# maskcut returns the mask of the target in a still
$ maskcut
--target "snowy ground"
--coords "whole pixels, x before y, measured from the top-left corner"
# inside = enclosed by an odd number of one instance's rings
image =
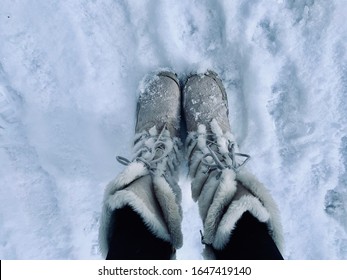
[[[230,1],[88,0],[59,1],[55,0],[1,0],[0,17],[0,259],[101,259],[97,245],[98,222],[104,186],[123,168],[115,160],[116,155],[131,156],[137,87],[144,74],[162,67],[171,67],[183,78],[191,72],[212,69],[219,73],[225,84],[229,98],[230,120],[242,151],[253,156],[248,166],[270,190],[281,209],[286,243],[285,257],[291,259],[347,259],[347,27],[346,22],[347,0],[240,0]],[[184,246],[178,253],[179,259],[201,259],[200,228],[196,205],[191,201],[189,183],[184,172],[181,179],[184,196]]]

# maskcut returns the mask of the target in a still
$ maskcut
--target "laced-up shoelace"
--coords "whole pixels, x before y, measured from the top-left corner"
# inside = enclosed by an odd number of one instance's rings
[[[219,179],[223,170],[226,169],[231,169],[236,172],[248,162],[251,156],[247,154],[239,153],[235,152],[235,143],[229,141],[228,146],[228,153],[223,155],[220,153],[218,147],[220,146],[215,141],[205,140],[209,143],[207,146],[209,153],[204,154],[202,161],[204,164],[208,166],[208,170],[205,172],[207,173],[211,171],[218,170],[217,179]],[[240,162],[237,161],[237,157],[246,158]],[[217,146],[217,152],[210,147],[213,145]],[[213,162],[207,161],[207,157],[212,158]],[[227,162],[227,158],[229,158],[231,163],[229,165]],[[223,158],[222,160],[219,158]]]
[[[224,169],[231,169],[236,172],[248,162],[251,156],[247,154],[239,153],[235,152],[236,143],[228,140],[228,153],[224,154],[220,153],[219,149],[219,145],[216,141],[212,141],[208,139],[206,141],[209,152],[204,154],[202,159],[202,163],[206,165],[209,169],[204,173],[207,173],[211,171],[218,170],[216,178],[219,179]],[[207,242],[206,242],[203,234],[200,229],[201,243],[208,246],[212,244]],[[240,162],[237,161],[237,156],[245,159]],[[217,147],[216,151],[211,148],[213,145]],[[212,159],[212,162],[207,160],[208,157]],[[229,164],[227,163],[230,158]],[[209,136],[213,136],[212,134]]]
[[[156,169],[157,163],[167,156],[170,152],[169,148],[166,142],[162,140],[163,136],[163,134],[166,128],[166,123],[160,132],[159,136],[149,136],[149,138],[157,138],[153,145],[153,146],[150,147],[146,146],[140,149],[136,154],[136,155],[132,161],[126,158],[121,156],[117,156],[116,158],[118,162],[126,166],[135,161],[139,161],[145,164],[145,165],[152,174]]]

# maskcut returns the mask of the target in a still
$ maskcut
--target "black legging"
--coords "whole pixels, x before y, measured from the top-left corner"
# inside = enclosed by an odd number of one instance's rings
[[[225,260],[283,260],[282,256],[269,233],[265,223],[260,222],[247,211],[243,214],[241,218],[237,223],[229,242],[223,250],[214,250],[216,259]]]
[[[113,223],[115,225],[108,253],[106,259],[121,260],[149,260],[170,259],[174,252],[172,245],[168,242],[154,236],[147,228],[142,219],[131,207],[127,206],[114,212],[112,225]]]
[[[113,217],[115,225],[110,245],[108,254],[106,259],[123,260],[129,260],[134,259],[141,260],[150,259],[148,260],[171,259],[174,253],[174,249],[170,243],[154,236],[147,228],[140,217],[131,207],[127,206],[116,211]],[[217,259],[226,260],[283,260],[282,256],[269,233],[266,224],[260,222],[248,212],[245,212],[237,223],[230,240],[223,250],[213,250]]]

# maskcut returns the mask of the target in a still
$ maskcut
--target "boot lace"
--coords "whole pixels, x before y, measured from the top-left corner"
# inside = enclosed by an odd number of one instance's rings
[[[217,170],[219,171],[216,176],[218,180],[223,170],[226,169],[231,169],[237,172],[251,159],[250,155],[236,152],[236,143],[228,140],[227,147],[228,153],[220,153],[220,145],[215,141],[206,139],[208,152],[205,153],[202,159],[202,163],[206,165],[208,169],[205,173],[211,172]]]
[[[130,160],[124,157],[120,156],[116,156],[117,161],[122,164],[126,166],[135,161],[143,163],[148,169],[150,173],[154,173],[157,168],[157,164],[160,162],[170,154],[171,150],[168,144],[167,140],[167,136],[164,136],[164,132],[166,129],[166,123],[158,136],[152,136],[145,132],[143,136],[147,139],[151,138],[155,139],[155,142],[149,145],[145,145],[138,150],[133,160]]]

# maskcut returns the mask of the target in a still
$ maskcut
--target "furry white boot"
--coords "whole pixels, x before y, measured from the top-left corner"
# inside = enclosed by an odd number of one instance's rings
[[[198,202],[200,214],[202,218],[204,227],[203,239],[204,243],[210,245],[219,250],[223,249],[228,242],[231,236],[237,222],[247,210],[258,220],[267,224],[270,234],[281,252],[283,247],[282,232],[279,214],[277,207],[269,192],[266,189],[255,177],[242,166],[247,157],[238,153],[234,138],[231,133],[223,133],[216,121],[212,120],[210,125],[211,129],[211,133],[207,133],[206,125],[199,125],[197,132],[190,132],[187,139],[187,153],[189,161],[189,174],[192,180],[191,185],[193,199]]]
[[[283,247],[282,232],[278,209],[270,194],[262,184],[249,172],[243,166],[250,156],[238,153],[238,148],[230,128],[228,117],[228,108],[227,97],[223,85],[215,73],[209,72],[203,75],[194,75],[187,82],[184,88],[184,102],[183,106],[185,114],[188,132],[186,143],[186,148],[189,164],[189,173],[192,181],[191,186],[193,199],[198,202],[200,214],[204,225],[203,242],[218,250],[223,249],[227,244],[238,221],[244,212],[248,211],[261,222],[266,223],[270,234],[280,251]]]
[[[175,249],[182,247],[182,235],[181,230],[182,212],[180,204],[181,198],[181,191],[177,184],[179,167],[181,159],[182,145],[179,136],[180,92],[176,76],[169,72],[160,72],[159,74],[146,77],[140,95],[138,105],[136,131],[134,150],[134,157],[132,161],[118,156],[118,160],[127,166],[124,171],[108,184],[105,191],[99,233],[99,242],[103,257],[107,255],[114,227],[113,212],[128,205],[139,214],[149,230],[157,237],[171,243]]]

